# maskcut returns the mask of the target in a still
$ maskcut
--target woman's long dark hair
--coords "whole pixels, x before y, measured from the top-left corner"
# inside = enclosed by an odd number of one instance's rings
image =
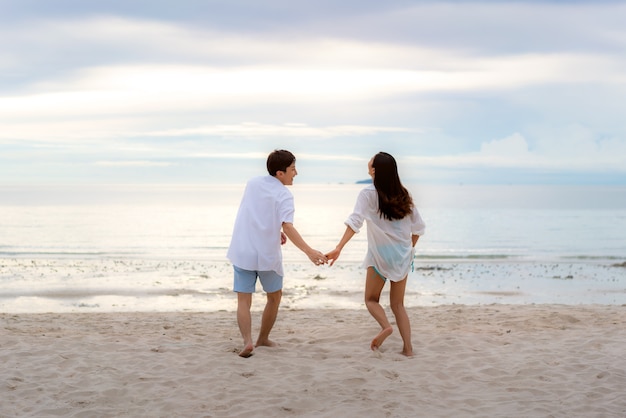
[[[384,152],[380,152],[373,157],[372,167],[374,168],[374,185],[377,190],[380,216],[388,220],[397,220],[402,219],[412,212],[413,202],[410,194],[406,188],[401,183],[398,173],[397,164],[393,156]]]

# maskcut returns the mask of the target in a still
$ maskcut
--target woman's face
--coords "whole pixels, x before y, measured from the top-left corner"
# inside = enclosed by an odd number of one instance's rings
[[[373,164],[374,158],[372,157],[368,163],[368,173],[374,180],[374,176],[375,170],[373,166]]]

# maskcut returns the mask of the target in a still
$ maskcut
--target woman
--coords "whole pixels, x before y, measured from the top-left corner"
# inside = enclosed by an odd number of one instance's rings
[[[402,355],[413,356],[410,322],[404,306],[404,297],[408,273],[411,267],[414,254],[414,247],[420,236],[424,234],[425,225],[412,200],[411,196],[400,180],[395,159],[389,153],[379,152],[368,162],[368,171],[374,183],[362,190],[358,196],[354,211],[346,221],[346,231],[335,249],[326,255],[332,267],[345,245],[360,229],[365,221],[367,225],[368,250],[363,266],[367,268],[365,293],[365,302],[369,312],[381,326],[381,330],[371,343],[371,350],[377,350],[392,333],[393,329],[379,301],[382,290],[387,279],[390,281],[390,305],[403,341]]]

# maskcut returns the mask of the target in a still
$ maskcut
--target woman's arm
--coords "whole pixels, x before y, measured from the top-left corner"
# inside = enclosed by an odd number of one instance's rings
[[[348,226],[347,226],[343,236],[338,244],[335,249],[326,254],[328,261],[330,261],[330,265],[332,266],[339,256],[343,248],[351,238],[355,235],[355,231]]]

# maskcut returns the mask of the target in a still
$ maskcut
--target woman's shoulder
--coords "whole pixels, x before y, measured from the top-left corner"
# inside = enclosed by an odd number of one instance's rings
[[[378,195],[375,187],[372,183],[362,189],[359,193],[359,197],[362,198],[371,198]]]
[[[369,185],[360,190],[357,200],[357,204],[364,208],[367,207],[372,208],[378,204],[378,197],[376,189],[373,185]]]

